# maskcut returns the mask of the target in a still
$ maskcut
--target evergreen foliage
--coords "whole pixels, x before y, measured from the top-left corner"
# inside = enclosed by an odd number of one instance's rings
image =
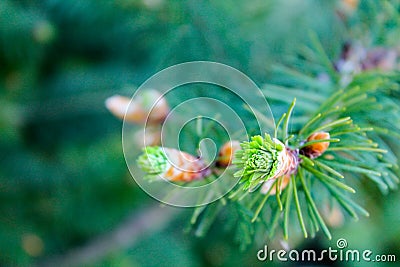
[[[26,266],[52,259],[56,254],[67,257],[70,249],[78,249],[121,225],[130,214],[138,216],[159,203],[150,198],[135,184],[126,168],[121,146],[121,124],[104,108],[104,100],[113,94],[131,95],[134,89],[157,71],[174,64],[195,60],[210,60],[228,64],[244,72],[260,85],[278,121],[282,113],[290,114],[277,129],[276,137],[289,148],[301,148],[309,135],[319,131],[330,131],[329,149],[319,158],[302,160],[299,171],[291,177],[286,188],[280,192],[278,183],[276,195],[245,191],[240,186],[219,201],[193,210],[183,209],[167,223],[127,248],[114,247],[114,253],[101,255],[80,265],[136,266],[251,266],[257,264],[256,251],[265,244],[278,248],[282,239],[287,238],[291,246],[302,247],[307,238],[323,233],[329,237],[346,237],[352,248],[368,248],[377,253],[400,253],[400,225],[397,213],[400,207],[399,192],[387,194],[398,187],[399,172],[398,163],[400,115],[398,62],[392,69],[366,69],[362,58],[354,61],[350,72],[340,67],[345,43],[351,44],[354,52],[373,52],[376,47],[399,52],[400,26],[400,2],[396,0],[363,0],[354,8],[345,7],[344,1],[257,0],[250,2],[227,1],[103,0],[72,1],[52,0],[34,1],[22,0],[1,0],[0,5],[0,171],[0,266]],[[192,137],[181,146],[194,155],[199,145],[194,141],[212,135],[218,145],[226,142],[223,134],[208,128],[206,123],[199,135],[195,128],[182,135]],[[341,228],[328,216],[338,209],[340,213],[359,221],[355,225],[348,221]],[[166,99],[174,106],[192,93]],[[329,241],[316,238],[313,246],[329,246]],[[297,101],[292,113],[287,111],[295,97]],[[189,234],[183,236],[182,229],[186,223]],[[245,251],[238,252],[238,243]],[[156,224],[156,220],[145,223]]]

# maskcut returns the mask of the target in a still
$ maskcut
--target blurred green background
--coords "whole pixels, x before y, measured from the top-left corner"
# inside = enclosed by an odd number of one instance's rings
[[[148,0],[41,0],[0,0],[0,242],[0,266],[24,266],[32,264],[102,266],[242,266],[266,265],[257,261],[256,252],[262,247],[257,244],[245,251],[240,251],[233,239],[231,231],[224,231],[224,226],[229,219],[221,216],[205,238],[197,238],[191,233],[185,234],[184,230],[190,217],[190,209],[158,208],[159,203],[141,191],[131,177],[125,164],[121,144],[121,122],[106,110],[103,100],[114,94],[132,95],[131,88],[138,86],[154,73],[174,64],[196,60],[209,60],[224,63],[241,70],[260,85],[276,78],[271,67],[295,54],[300,45],[308,42],[308,31],[316,32],[331,58],[338,57],[342,43],[346,40],[360,38],[367,29],[369,16],[361,17],[353,22],[362,26],[351,32],[342,20],[343,14],[351,16],[342,1],[294,0],[277,1],[257,0],[252,1]],[[344,226],[333,231],[333,237],[345,237],[351,248],[371,249],[376,253],[396,254],[400,258],[400,194],[395,192],[383,197],[371,186],[371,217],[355,223],[349,220]],[[328,241],[321,237],[303,242],[295,241],[298,247],[335,247],[336,239]],[[123,229],[118,239],[109,238],[116,229]],[[282,108],[271,103],[272,111],[279,113]],[[81,249],[88,245],[93,246],[94,251]],[[87,260],[79,261],[77,254]],[[349,263],[351,267],[360,263]]]

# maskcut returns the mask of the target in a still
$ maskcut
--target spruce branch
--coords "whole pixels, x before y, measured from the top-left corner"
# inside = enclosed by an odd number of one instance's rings
[[[217,202],[223,212],[230,212],[237,215],[237,237],[244,237],[240,247],[250,244],[256,229],[261,229],[268,233],[269,238],[273,238],[280,228],[285,239],[290,239],[292,220],[297,220],[304,238],[313,237],[321,230],[329,239],[332,237],[323,213],[325,203],[335,203],[354,220],[359,220],[360,216],[369,216],[368,211],[352,200],[352,196],[363,188],[349,187],[350,181],[371,180],[384,193],[397,187],[399,180],[398,158],[393,146],[399,139],[400,106],[398,99],[400,88],[400,74],[394,70],[386,72],[371,70],[353,73],[349,76],[341,71],[338,58],[331,58],[316,34],[310,33],[311,46],[303,46],[298,56],[291,56],[291,66],[301,66],[305,69],[280,65],[273,68],[277,75],[288,78],[282,81],[264,85],[262,90],[275,107],[288,107],[275,124],[255,108],[245,107],[249,112],[254,113],[272,128],[271,133],[260,133],[247,140],[241,140],[241,147],[236,149],[235,159],[231,162],[236,169],[235,177],[241,180],[230,193],[223,198],[226,202],[225,206]],[[200,207],[195,209],[191,222],[192,226],[208,225],[217,218],[217,208],[207,212],[210,207]],[[325,80],[319,77],[327,74],[329,78]],[[215,165],[211,168],[227,167]]]

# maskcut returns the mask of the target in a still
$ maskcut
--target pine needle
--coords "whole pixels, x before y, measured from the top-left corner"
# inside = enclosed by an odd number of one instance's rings
[[[293,174],[291,177],[291,182],[293,185],[293,194],[294,196],[297,213],[301,228],[303,232],[304,237],[307,238],[308,236],[308,235],[304,222],[299,201],[297,192],[297,188],[296,184],[295,177]]]
[[[302,158],[302,164],[304,165],[308,165],[312,167],[316,164],[314,164],[314,161],[313,161],[309,158],[305,156],[300,154],[299,156],[301,160]]]
[[[282,203],[280,197],[281,190],[280,192],[281,183],[283,178],[284,177],[280,177],[276,183],[276,195],[275,193],[277,201],[280,211],[284,210],[283,209]]]
[[[344,177],[343,175],[327,165],[323,163],[319,160],[312,160],[312,162],[321,168],[334,175],[338,177],[343,179]]]
[[[298,148],[300,149],[314,144],[326,142],[332,143],[336,142],[340,142],[340,139],[336,138],[332,138],[334,139],[325,139],[313,140],[305,143],[301,146]]]
[[[290,208],[292,197],[292,187],[294,186],[296,186],[291,183],[289,183],[289,187],[287,192],[285,204],[284,220],[283,227],[283,232],[285,240],[288,240],[288,224],[289,218]]]
[[[315,32],[310,32],[309,35],[312,44],[317,54],[320,61],[325,67],[331,78],[336,82],[338,79],[338,74],[333,65],[333,64],[326,53],[318,37]]]
[[[282,139],[287,141],[285,143],[287,146],[288,144],[287,138],[288,136],[288,129],[289,123],[294,107],[296,103],[296,98],[294,98],[293,102],[291,104],[288,109],[287,114],[284,119],[283,130],[282,128],[283,135]]]
[[[256,210],[254,215],[251,221],[253,224],[256,221],[259,215],[267,200],[270,195],[271,191],[277,182],[277,179],[265,195],[263,199]]]
[[[381,176],[381,173],[376,171],[360,167],[356,166],[354,166],[337,162],[338,161],[330,161],[322,160],[318,163],[320,164],[324,164],[321,161],[325,162],[334,168],[339,169],[346,171],[354,172],[372,175],[379,176]]]
[[[280,125],[286,116],[288,114],[284,113],[280,118],[277,123],[274,130],[274,137],[277,138],[277,133],[280,126]]]
[[[349,192],[353,193],[357,192],[354,189],[347,185],[327,175],[326,174],[309,167],[310,166],[304,166],[305,169],[316,176],[319,180],[328,182],[329,183],[340,188]]]
[[[346,118],[339,119],[321,126],[315,129],[311,132],[308,134],[316,133],[314,132],[319,132],[327,129],[337,127],[343,125],[349,124],[352,123],[352,122],[350,117],[344,117]]]
[[[315,116],[309,121],[305,124],[299,132],[299,135],[301,135],[316,121],[321,118],[322,114],[320,113],[319,113]]]
[[[329,146],[328,151],[346,151],[351,150],[362,151],[366,151],[382,153],[387,153],[387,150],[376,148],[367,147],[355,146],[347,146],[343,147],[330,147]]]
[[[358,220],[359,219],[356,213],[352,207],[348,204],[348,199],[344,197],[341,193],[329,184],[325,182],[324,183],[325,185],[338,202],[348,213],[348,214],[356,220]]]
[[[324,221],[320,214],[310,193],[308,188],[305,183],[303,175],[301,170],[299,170],[299,178],[301,182],[306,198],[308,202],[311,207],[312,211],[316,217],[316,219],[321,227],[323,229],[322,230],[329,240],[333,239],[332,238],[331,234]]]

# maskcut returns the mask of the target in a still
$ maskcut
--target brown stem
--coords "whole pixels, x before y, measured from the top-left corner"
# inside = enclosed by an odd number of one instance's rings
[[[142,238],[151,232],[160,231],[173,220],[176,216],[178,209],[170,207],[162,207],[158,206],[144,208],[143,211],[136,212],[132,214],[122,223],[110,232],[104,234],[98,237],[81,247],[75,248],[63,255],[56,256],[49,258],[37,263],[36,266],[55,266],[59,267],[68,266],[81,266],[94,264],[111,253],[134,245]]]

